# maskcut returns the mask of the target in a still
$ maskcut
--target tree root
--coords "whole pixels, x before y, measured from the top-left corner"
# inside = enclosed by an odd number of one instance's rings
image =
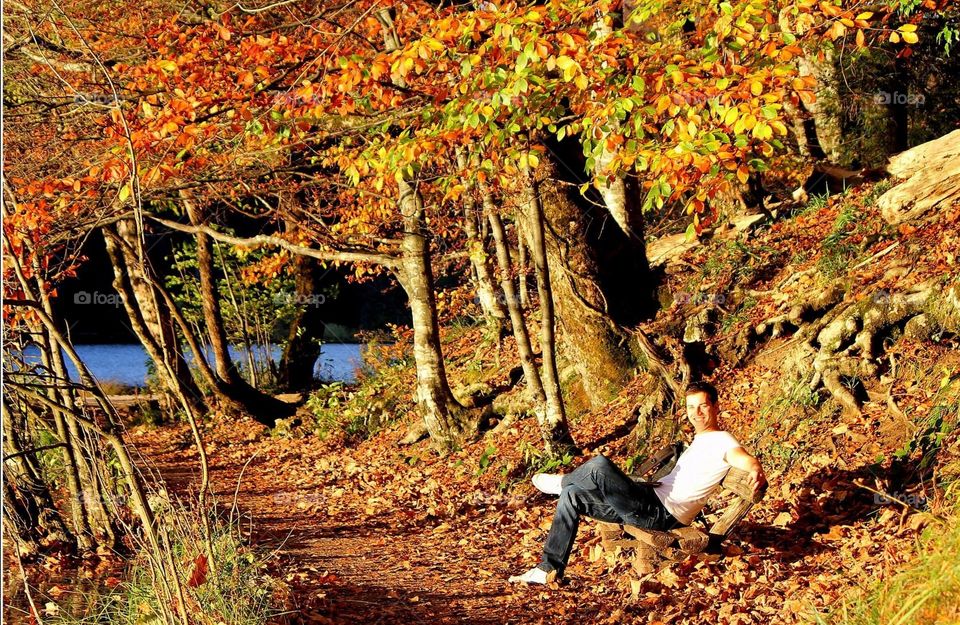
[[[809,380],[809,387],[813,392],[822,386],[847,414],[860,415],[861,408],[858,389],[864,382],[878,378],[882,353],[881,337],[893,326],[903,326],[905,336],[922,340],[934,336],[936,331],[957,333],[960,329],[960,282],[943,290],[929,280],[902,292],[876,291],[866,298],[855,302],[843,302],[843,290],[838,287],[829,288],[782,314],[770,318],[757,326],[757,335],[781,336],[791,325],[797,330],[791,350],[783,359],[782,369],[793,372],[796,377]]]

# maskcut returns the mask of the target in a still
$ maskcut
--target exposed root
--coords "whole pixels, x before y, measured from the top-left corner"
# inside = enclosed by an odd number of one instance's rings
[[[824,387],[847,414],[861,414],[860,390],[865,383],[879,377],[882,352],[882,337],[892,326],[901,326],[905,335],[915,339],[929,339],[938,332],[957,332],[960,327],[960,283],[940,291],[933,282],[925,282],[897,294],[879,290],[859,302],[843,302],[843,290],[837,286],[831,287],[784,313],[771,318],[756,326],[757,335],[781,336],[791,328],[796,328],[795,343],[783,359],[783,370],[793,372],[802,379],[808,379],[811,391]]]
[[[786,334],[789,326],[796,330],[806,322],[815,317],[822,316],[824,312],[837,304],[843,299],[844,290],[839,284],[834,284],[817,293],[813,297],[794,306],[786,313],[772,317],[757,325],[755,329],[757,336],[761,337],[769,332],[772,339]]]

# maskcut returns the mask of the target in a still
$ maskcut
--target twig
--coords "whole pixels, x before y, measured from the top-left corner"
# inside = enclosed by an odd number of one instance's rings
[[[891,245],[880,252],[877,253],[851,268],[851,271],[858,269],[868,264],[872,261],[877,259],[887,254],[900,245],[900,240]]]
[[[3,462],[22,456],[62,447],[67,447],[66,443],[60,442],[30,449],[3,456]]]
[[[928,511],[921,510],[909,504],[894,496],[884,492],[879,491],[858,481],[854,480],[852,484],[897,503],[914,511],[927,514],[940,524],[946,524],[946,520],[938,515]]]
[[[235,511],[239,520],[238,499],[239,491],[243,475],[247,467],[260,452],[258,449],[246,462],[243,466],[238,476],[232,504],[229,518],[230,526],[232,526]]]
[[[8,528],[11,540],[14,547],[14,551],[24,584],[24,592],[33,613],[33,617],[38,625],[43,625],[42,619],[34,601],[32,595],[20,552],[19,537],[15,534],[16,530],[12,526],[12,522],[3,524]]]

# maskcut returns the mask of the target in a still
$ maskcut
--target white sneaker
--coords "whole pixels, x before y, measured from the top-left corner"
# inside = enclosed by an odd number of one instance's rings
[[[512,583],[541,584],[548,584],[556,580],[556,571],[552,571],[548,572],[538,567],[534,567],[522,575],[514,576],[510,577],[508,581]]]
[[[553,495],[560,495],[562,491],[562,479],[563,475],[559,474],[538,473],[533,476],[532,481],[535,487],[543,493]]]

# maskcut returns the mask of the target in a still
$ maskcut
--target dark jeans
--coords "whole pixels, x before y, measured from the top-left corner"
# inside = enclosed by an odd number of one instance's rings
[[[568,561],[578,528],[581,515],[608,522],[664,531],[680,524],[665,508],[651,487],[636,483],[624,474],[614,463],[604,456],[598,455],[562,478],[562,490],[552,524],[544,546],[543,559],[538,567],[548,572],[554,570],[562,576]]]

